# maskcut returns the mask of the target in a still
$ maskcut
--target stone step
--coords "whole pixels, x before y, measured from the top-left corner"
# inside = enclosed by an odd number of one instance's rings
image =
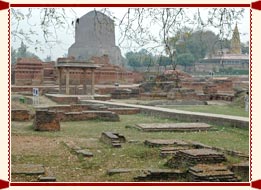
[[[56,182],[56,177],[46,176],[40,176],[38,179],[39,182]]]

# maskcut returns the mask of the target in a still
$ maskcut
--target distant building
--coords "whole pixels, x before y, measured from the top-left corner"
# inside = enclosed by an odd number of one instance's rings
[[[232,37],[231,42],[230,54],[234,54],[239,55],[242,53],[241,49],[241,45],[240,36],[237,25],[236,23],[235,29],[234,29]]]
[[[249,68],[249,55],[247,54],[242,54],[240,36],[237,25],[236,23],[233,33],[230,46],[230,49],[223,49],[219,51],[214,55],[211,55],[201,60],[201,63],[196,64],[197,71],[203,71],[207,72],[209,71],[213,71],[214,67],[218,72],[219,68],[226,68],[231,67],[234,69],[239,69],[248,70]]]

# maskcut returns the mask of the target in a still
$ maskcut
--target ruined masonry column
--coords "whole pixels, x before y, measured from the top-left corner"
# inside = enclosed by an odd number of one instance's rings
[[[70,89],[70,83],[69,85],[70,75],[69,68],[67,68],[66,71],[66,94],[69,95]]]
[[[94,73],[94,69],[91,69],[91,95],[94,95],[95,93],[94,85],[95,81]]]
[[[83,69],[83,94],[86,95],[87,93],[87,84],[86,73],[86,69]]]
[[[59,77],[58,75],[59,79],[59,92],[61,95],[62,91],[62,69],[60,68],[58,68],[58,73]]]

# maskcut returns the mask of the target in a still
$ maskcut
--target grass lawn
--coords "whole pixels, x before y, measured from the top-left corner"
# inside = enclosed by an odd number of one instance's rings
[[[109,176],[105,173],[108,169],[119,168],[138,168],[142,169],[155,168],[166,168],[164,165],[169,158],[161,158],[159,148],[151,148],[144,146],[143,142],[147,139],[176,139],[196,141],[208,145],[242,152],[248,155],[249,147],[249,130],[217,126],[214,127],[218,130],[205,132],[188,132],[184,133],[178,132],[142,132],[133,128],[126,128],[125,125],[133,125],[137,123],[152,123],[175,122],[171,120],[153,117],[145,115],[140,114],[136,115],[120,116],[121,122],[86,121],[66,122],[61,122],[61,131],[57,132],[37,132],[32,129],[32,122],[12,122],[12,139],[11,144],[12,146],[11,159],[12,164],[32,163],[37,164],[43,164],[49,172],[57,178],[57,181],[132,181],[137,172]],[[111,148],[110,146],[99,141],[99,138],[104,131],[109,131],[121,133],[126,137],[127,141],[134,140],[135,143],[125,143],[122,148]],[[89,149],[95,156],[91,158],[85,158],[76,154],[64,144],[68,141],[73,141],[78,147]],[[12,181],[34,181],[35,179],[30,176],[20,176],[12,175]],[[239,162],[238,158],[232,158],[228,157],[228,163],[233,162]]]
[[[227,115],[240,116],[244,117],[248,117],[249,116],[248,112],[245,112],[244,108],[238,106],[230,105],[200,105],[186,106],[182,106],[177,105],[173,106],[159,106],[162,107],[173,109],[188,111],[197,112],[210,113]]]

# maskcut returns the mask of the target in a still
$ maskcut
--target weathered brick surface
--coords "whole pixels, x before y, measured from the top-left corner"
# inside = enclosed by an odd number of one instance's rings
[[[60,129],[60,121],[58,116],[56,112],[52,111],[44,110],[37,110],[35,115],[34,124],[34,129],[37,131],[59,131]]]
[[[188,177],[189,175],[189,181],[202,182],[200,181],[215,182],[234,182],[239,181],[236,177],[233,172],[229,171],[228,168],[221,164],[213,164],[209,165],[203,164],[199,164],[197,165],[189,168],[189,172]]]
[[[144,144],[150,147],[154,147],[167,146],[183,146],[188,147],[189,145],[190,144],[186,142],[181,140],[173,139],[149,139],[151,140],[146,140],[145,139]]]
[[[238,176],[243,179],[247,181],[249,181],[249,162],[247,161],[248,162],[238,163],[240,164],[235,164],[231,166],[231,171],[232,171]]]
[[[31,115],[29,111],[29,110],[16,109],[12,109],[11,112],[11,120],[14,121],[27,121],[31,119]]]
[[[140,93],[139,89],[122,89],[118,88],[120,89],[116,89],[111,93],[111,97],[114,99],[126,99],[136,97],[138,97]]]
[[[172,168],[176,168],[193,166],[199,164],[212,164],[221,163],[225,161],[227,161],[226,160],[225,156],[221,153],[218,152],[211,149],[190,149],[186,150],[181,150],[176,153],[166,164],[168,166]]]
[[[84,111],[80,112],[59,112],[57,113],[60,120],[63,121],[73,121],[90,120],[97,119],[105,121],[118,121],[120,120],[118,115],[116,113],[108,111]]]
[[[217,93],[218,91],[217,86],[213,84],[208,84],[204,86],[203,87],[203,93],[206,94],[212,94],[212,95]]]
[[[187,177],[187,173],[183,171],[178,170],[164,169],[147,169],[149,170],[144,170],[143,174],[138,176],[134,177],[134,181],[179,181],[180,179],[184,179]]]
[[[111,111],[116,113],[120,115],[127,115],[136,114],[140,113],[140,109],[136,108],[108,108],[108,111]]]
[[[42,61],[39,60],[35,58],[18,58],[17,61],[15,68],[15,85],[38,85],[42,83],[43,79],[43,68]]]

